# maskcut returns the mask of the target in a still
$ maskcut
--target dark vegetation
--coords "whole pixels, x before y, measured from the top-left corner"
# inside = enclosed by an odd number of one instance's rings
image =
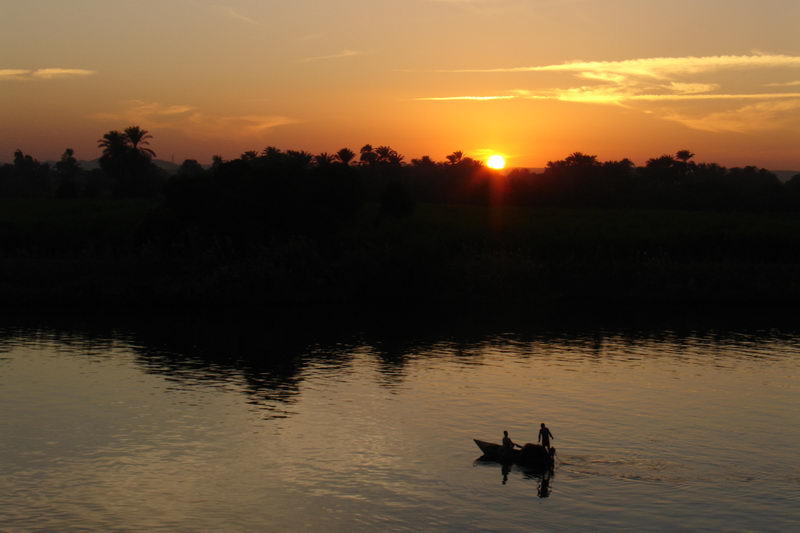
[[[319,155],[270,147],[227,162],[216,156],[210,168],[188,159],[172,177],[153,165],[148,131],[133,127],[103,135],[99,170],[84,171],[69,149],[53,167],[17,150],[13,163],[0,166],[0,295],[6,305],[197,306],[265,306],[321,303],[354,304],[385,308],[445,304],[503,305],[515,307],[646,307],[714,305],[792,304],[800,295],[800,174],[783,184],[771,172],[753,167],[727,169],[716,164],[695,163],[689,151],[653,158],[640,168],[628,160],[603,162],[579,152],[549,164],[542,174],[516,169],[505,176],[456,151],[440,163],[424,157],[405,163],[403,156],[387,146]]]

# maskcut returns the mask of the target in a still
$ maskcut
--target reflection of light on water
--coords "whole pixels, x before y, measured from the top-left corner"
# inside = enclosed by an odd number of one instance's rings
[[[254,530],[267,522],[276,529],[340,530],[365,529],[480,529],[526,531],[531,525],[530,505],[544,488],[550,497],[537,508],[536,525],[545,529],[602,529],[603,523],[669,529],[697,521],[697,505],[706,510],[704,527],[722,530],[734,511],[739,525],[753,529],[767,516],[778,528],[790,524],[797,511],[775,503],[798,484],[796,407],[799,396],[797,338],[597,332],[575,335],[551,333],[419,338],[407,330],[403,335],[294,346],[225,355],[169,349],[146,342],[103,341],[104,349],[93,349],[89,339],[6,337],[7,354],[0,378],[0,416],[9,426],[0,436],[0,468],[9,475],[0,480],[0,504],[11,512],[10,528],[68,529],[69,524],[99,529],[121,524],[135,530],[170,524],[197,530],[218,529],[223,522]],[[535,441],[538,424],[543,421],[553,430],[560,460],[550,484],[542,488],[543,477],[514,467],[504,487],[502,467],[470,468],[478,452],[472,438],[499,440],[505,428],[517,442]]]

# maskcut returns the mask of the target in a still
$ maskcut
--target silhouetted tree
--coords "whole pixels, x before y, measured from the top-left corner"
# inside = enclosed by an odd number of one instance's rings
[[[314,156],[314,163],[318,166],[328,166],[332,164],[336,160],[336,156],[324,152]]]
[[[0,186],[0,193],[4,196],[48,196],[51,192],[51,170],[49,164],[39,162],[29,154],[25,154],[18,148],[14,153],[13,164],[3,166],[4,181]]]
[[[261,155],[266,158],[275,160],[279,159],[282,155],[281,150],[276,147],[272,146],[268,146],[262,151]]]
[[[372,165],[376,163],[378,159],[378,155],[373,151],[373,147],[369,144],[363,146],[360,150],[360,163],[368,165]]]
[[[129,126],[124,132],[133,150],[142,156],[149,159],[156,156],[155,152],[151,149],[146,147],[149,143],[149,139],[154,138],[148,131],[143,129],[138,126]]]
[[[289,167],[295,172],[307,170],[313,160],[314,156],[310,153],[303,151],[288,150],[286,153],[286,160]]]
[[[107,132],[98,142],[98,146],[104,150],[99,161],[101,167],[106,174],[114,180],[114,193],[120,196],[153,196],[158,192],[160,175],[160,171],[152,164],[151,155],[155,153],[144,146],[152,136],[137,126],[131,126],[125,130],[131,133],[136,141],[135,147],[129,134],[114,130]]]
[[[396,166],[400,166],[405,156],[403,156],[389,146],[380,146],[374,150],[377,157],[377,162],[387,165]]]
[[[355,156],[355,153],[351,150],[347,148],[342,148],[337,152],[336,157],[343,165],[348,166]]]
[[[459,151],[456,151],[451,154],[447,156],[446,157],[446,158],[452,166],[454,166],[458,164],[462,161],[463,157],[463,152]]]
[[[56,191],[57,197],[74,197],[78,196],[78,187],[75,179],[81,170],[80,166],[74,156],[74,152],[71,148],[67,148],[55,166],[59,181]]]
[[[201,177],[204,175],[205,171],[201,165],[194,159],[186,159],[181,165],[177,173],[177,177],[184,179],[196,179]]]
[[[436,164],[428,155],[424,155],[419,159],[412,159],[410,164],[414,167],[421,168],[435,168]]]
[[[98,142],[98,147],[103,149],[102,155],[111,160],[121,160],[125,155],[129,149],[129,140],[125,134],[117,130],[113,130],[103,135],[103,136]]]

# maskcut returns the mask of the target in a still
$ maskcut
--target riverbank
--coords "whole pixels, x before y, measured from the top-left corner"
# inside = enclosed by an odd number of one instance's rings
[[[790,305],[800,297],[800,215],[793,213],[753,213],[657,210],[493,208],[457,205],[420,204],[409,218],[379,218],[377,206],[366,206],[357,219],[330,235],[281,234],[235,246],[223,236],[199,235],[180,228],[155,200],[0,200],[0,296],[4,306],[101,306],[119,308],[290,306],[326,304],[364,305],[381,308],[435,305],[487,305],[609,308],[613,307],[714,306]]]

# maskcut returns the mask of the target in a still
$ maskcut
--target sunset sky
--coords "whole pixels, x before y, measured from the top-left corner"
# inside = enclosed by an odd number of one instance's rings
[[[16,147],[42,160],[57,158],[65,147],[74,147],[80,160],[98,157],[97,140],[106,131],[137,124],[150,130],[159,159],[209,161],[213,153],[228,158],[267,146],[332,152],[344,146],[356,149],[366,143],[391,145],[409,159],[427,154],[438,160],[456,149],[476,157],[505,153],[511,166],[538,166],[580,150],[607,160],[628,157],[641,165],[648,158],[688,147],[699,159],[729,165],[755,164],[773,169],[800,169],[800,0],[137,0],[0,0],[0,161],[9,161]]]

